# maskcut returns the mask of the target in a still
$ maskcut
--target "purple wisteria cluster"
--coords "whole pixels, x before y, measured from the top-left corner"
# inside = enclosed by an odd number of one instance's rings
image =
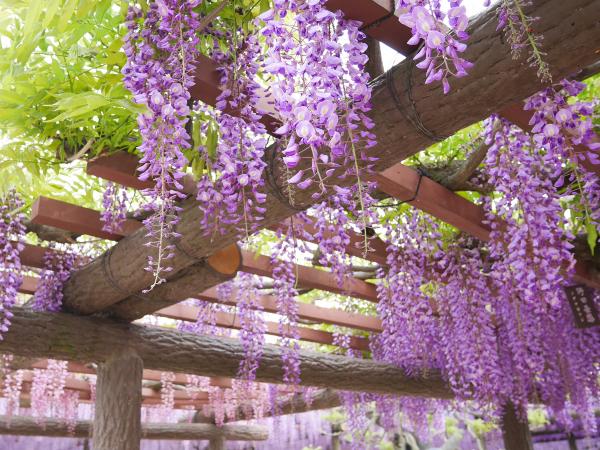
[[[556,188],[565,190],[563,196],[579,193],[580,216],[589,234],[597,235],[593,230],[600,226],[600,187],[597,174],[592,170],[593,165],[600,164],[598,153],[600,146],[594,131],[593,120],[596,116],[594,109],[595,102],[583,102],[575,97],[585,89],[585,83],[569,80],[562,80],[559,84],[545,89],[526,100],[524,109],[534,112],[531,119],[533,137],[538,148],[545,150],[544,162],[550,172]],[[591,247],[595,248],[595,242],[591,242]],[[570,210],[575,211],[575,204]]]
[[[102,203],[103,209],[100,218],[103,223],[103,231],[114,233],[120,232],[126,219],[127,209],[127,200],[128,202],[127,191],[123,188],[121,188],[113,182],[107,182],[104,190]]]
[[[240,338],[244,351],[244,358],[240,363],[237,377],[247,382],[254,381],[256,374],[262,355],[264,343],[265,324],[262,312],[262,307],[259,302],[259,292],[257,288],[257,280],[253,276],[243,273],[238,276],[234,282],[239,296],[238,307],[238,313],[241,326],[240,334]]]
[[[51,417],[60,414],[61,400],[65,393],[65,389],[67,374],[67,362],[49,359],[45,369],[34,369],[33,380],[31,386],[31,413],[38,423],[43,423],[45,417]]]
[[[259,103],[261,91],[257,76],[260,65],[262,48],[255,35],[246,36],[236,29],[226,37],[234,42],[227,52],[221,51],[217,41],[211,57],[218,63],[221,76],[220,84],[225,88],[217,99],[216,110],[212,113],[215,121],[218,125],[220,134],[215,155],[211,157],[208,153],[210,149],[202,148],[202,156],[207,162],[208,172],[199,180],[197,198],[204,213],[202,223],[206,233],[221,232],[224,227],[232,224],[236,225],[241,235],[247,237],[256,230],[256,223],[263,218],[265,211],[264,204],[266,199],[263,174],[266,165],[263,158],[267,142],[265,125],[261,121],[264,115]]]
[[[298,294],[296,287],[297,280],[295,270],[295,263],[298,254],[292,222],[289,227],[286,234],[278,233],[279,240],[270,259],[273,267],[273,288],[277,304],[277,311],[280,317],[279,323],[280,343],[282,350],[282,357],[284,373],[284,382],[295,386],[300,383],[299,339],[298,324],[298,304],[296,298]]]
[[[427,216],[416,212],[410,215],[406,214],[394,224],[389,223],[386,232],[388,245],[387,263],[389,269],[379,268],[378,278],[382,280],[377,287],[379,301],[377,305],[378,314],[382,322],[382,332],[371,340],[371,348],[374,358],[400,366],[410,373],[417,373],[421,370],[441,369],[440,355],[432,351],[439,339],[438,331],[431,301],[426,291],[422,290],[421,286],[426,284],[434,278],[432,263],[438,255],[440,235],[435,222]]]
[[[269,75],[269,92],[282,125],[276,132],[280,137],[279,143],[287,170],[288,194],[290,202],[294,203],[294,190],[304,190],[311,187],[313,199],[318,199],[330,189],[346,195],[355,195],[361,207],[365,201],[364,176],[373,164],[373,159],[368,156],[368,149],[375,144],[375,136],[369,131],[374,125],[366,114],[370,109],[371,88],[368,84],[369,76],[364,70],[368,57],[364,54],[367,48],[358,22],[345,20],[340,12],[334,13],[324,8],[325,0],[300,1],[276,0],[273,8],[258,17],[265,23],[261,31],[266,40],[267,52],[263,70]],[[338,187],[338,179],[356,180],[354,189]]]
[[[422,43],[422,47],[414,57],[415,60],[422,60],[415,65],[420,68],[426,70],[426,84],[441,80],[444,93],[448,93],[450,89],[449,77],[464,77],[473,64],[459,56],[467,48],[465,41],[469,38],[466,30],[468,23],[466,9],[462,4],[462,0],[451,0],[447,11],[443,8],[440,0],[431,1],[427,0],[396,0],[396,12],[400,22],[411,29],[412,35],[407,44],[418,45]]]
[[[15,304],[22,281],[22,268],[20,258],[20,253],[23,249],[25,233],[24,216],[20,211],[23,203],[14,191],[10,191],[4,198],[0,204],[0,339],[8,331],[12,316],[11,309]]]
[[[33,309],[37,311],[48,311],[57,312],[61,310],[63,297],[63,289],[64,283],[69,279],[71,272],[78,266],[78,256],[71,252],[53,251],[52,247],[44,255],[44,268],[41,274],[39,284],[33,296]]]
[[[156,0],[150,3],[146,14],[137,5],[129,8],[126,25],[128,30],[124,40],[124,50],[128,60],[123,70],[125,86],[132,92],[134,101],[147,107],[147,111],[137,117],[142,143],[139,149],[142,155],[139,170],[141,180],[155,182],[155,187],[143,191],[149,200],[146,206],[153,213],[144,221],[149,237],[148,246],[156,249],[156,253],[149,258],[147,269],[153,272],[155,278],[151,288],[164,281],[164,274],[170,270],[166,262],[172,255],[173,248],[172,239],[177,237],[175,230],[178,208],[176,201],[183,197],[181,181],[187,162],[183,151],[191,147],[190,138],[185,128],[190,110],[188,104],[190,97],[189,89],[194,83],[193,77],[194,63],[198,54],[197,47],[199,40],[196,30],[199,26],[199,16],[194,10],[201,0]]]

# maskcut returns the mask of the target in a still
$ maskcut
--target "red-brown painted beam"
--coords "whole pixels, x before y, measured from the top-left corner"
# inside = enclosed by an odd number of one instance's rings
[[[342,310],[317,306],[316,305],[297,302],[298,313],[299,319],[322,323],[326,323],[365,331],[376,332],[380,332],[382,328],[381,321],[376,317],[347,312]],[[239,300],[235,294],[230,299],[221,299],[217,293],[217,288],[211,288],[198,295],[199,299],[215,303],[220,303],[236,306]],[[264,311],[272,313],[277,313],[278,311],[276,298],[269,295],[261,295],[257,300]]]
[[[420,178],[418,172],[407,166],[399,164],[376,175],[375,179],[380,190],[397,199],[403,201],[415,198],[408,203],[459,229],[467,232],[480,239],[485,241],[489,240],[489,229],[483,222],[485,215],[483,209],[453,192],[436,182],[426,177]]]
[[[296,274],[299,286],[303,288],[318,289],[339,294],[360,298],[374,302],[378,302],[376,287],[375,285],[356,278],[349,277],[344,280],[342,286],[339,286],[335,277],[332,273],[311,267],[299,265],[295,265],[294,273]],[[245,272],[267,277],[272,277],[273,267],[269,257],[262,255],[256,255],[251,252],[242,251],[243,261],[240,270]]]
[[[339,309],[327,308],[301,302],[297,302],[299,318],[304,320],[322,323],[326,323],[365,331],[376,332],[381,332],[381,321],[376,317],[347,312]],[[213,287],[203,292],[198,294],[197,298],[214,303],[220,303],[234,306],[238,304],[238,299],[236,295],[232,295],[232,297],[227,299],[221,299],[217,292],[217,288]],[[21,254],[22,261],[33,262],[37,264],[25,264],[29,266],[43,267],[43,261],[39,258],[36,262],[36,255],[45,253],[45,248],[32,245],[28,245]],[[257,299],[259,304],[265,312],[277,313],[278,309],[275,297],[268,295],[262,295]],[[21,289],[24,293],[33,294],[37,287],[38,279],[33,277],[25,277],[23,285]],[[56,250],[47,250],[53,252]]]
[[[393,14],[394,10],[393,0],[328,0],[325,6],[332,11],[341,10],[344,14],[345,18],[352,20],[357,20],[363,22],[363,31],[368,35],[375,39],[380,41],[402,54],[408,55],[414,52],[417,47],[406,44],[412,36],[411,30],[400,23],[397,17]]]
[[[142,224],[136,220],[127,219],[122,226],[122,231],[118,234],[109,233],[102,230],[102,223],[99,212],[91,209],[73,205],[57,200],[41,196],[37,199],[32,206],[31,219],[33,223],[51,226],[77,233],[89,235],[104,239],[112,240],[116,241],[140,228]]]
[[[193,322],[197,320],[199,309],[196,307],[180,304],[176,304],[162,309],[154,313],[155,315],[168,318]],[[298,336],[300,340],[320,344],[333,345],[333,334],[325,331],[317,330],[305,327],[297,327]],[[235,314],[220,312],[216,312],[216,326],[225,328],[236,329],[241,329],[241,323],[239,317]],[[357,337],[351,337],[350,347],[364,352],[369,350],[368,339]],[[276,336],[282,335],[279,329],[279,324],[275,322],[265,321],[266,333]],[[31,282],[25,291],[23,284],[19,290],[21,293],[33,294],[37,285],[37,279],[30,277],[26,278]]]
[[[154,314],[161,316],[183,321],[195,322],[198,314],[198,308],[191,306],[181,304],[177,304],[160,310]],[[300,340],[320,344],[333,345],[333,334],[329,332],[303,327],[296,328]],[[222,312],[217,312],[215,317],[217,326],[225,328],[236,329],[241,329],[241,323],[238,315]],[[368,339],[360,337],[352,337],[350,344],[351,348],[363,351],[369,351]],[[281,336],[279,329],[279,324],[275,322],[265,321],[266,333],[276,336]]]
[[[53,226],[66,230],[112,240],[118,240],[131,233],[143,226],[140,222],[130,219],[126,220],[122,230],[116,234],[103,232],[99,212],[91,209],[44,197],[39,197],[35,203],[31,220],[36,223]],[[377,301],[377,295],[375,286],[362,280],[351,278],[345,281],[341,289],[337,284],[335,277],[332,273],[305,266],[297,266],[298,282],[300,287],[325,290],[337,293],[363,298],[370,301]],[[272,268],[269,258],[264,256],[255,257],[252,253],[244,252],[241,270],[246,272],[264,276],[272,276]]]
[[[439,219],[451,224],[461,230],[469,233],[484,241],[489,241],[489,229],[483,222],[485,215],[483,208],[463,198],[432,180],[424,177],[420,184],[426,183],[432,187],[425,191],[419,190],[416,198],[408,203],[430,214]],[[393,197],[400,199],[413,198],[415,191],[407,188],[418,183],[418,173],[412,169],[404,166],[400,171],[397,167],[393,167],[376,176],[385,178],[379,186],[385,186],[383,190]],[[576,263],[574,281],[584,284],[595,289],[600,289],[600,278],[590,271],[587,264],[581,260]],[[413,172],[412,176],[409,171]]]

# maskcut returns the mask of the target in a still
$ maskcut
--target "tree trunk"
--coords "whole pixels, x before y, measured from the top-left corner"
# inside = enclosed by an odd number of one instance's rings
[[[227,440],[244,441],[263,441],[268,439],[268,428],[252,425],[236,425],[226,424],[221,427],[212,424],[188,423],[149,423],[142,425],[142,439],[153,440],[208,440],[216,438],[223,438]],[[68,437],[87,438],[93,434],[91,421],[77,421],[74,427],[70,428],[65,421],[49,418],[45,419],[41,425],[34,418],[21,416],[0,416],[0,435],[44,436],[49,437]]]
[[[502,419],[502,432],[505,450],[533,450],[533,447],[528,422],[522,422],[518,416],[514,406],[510,403],[505,406],[505,407]]]
[[[12,353],[19,356],[49,358],[82,362],[107,362],[115,351],[131,348],[139,355],[147,369],[151,369],[207,376],[235,377],[244,354],[243,346],[238,340],[198,335],[153,327],[115,322],[107,319],[83,317],[62,313],[36,312],[15,306],[11,327],[0,343],[0,351]],[[302,375],[302,384],[354,391],[374,392],[442,398],[452,398],[451,390],[438,374],[432,373],[427,377],[409,376],[401,369],[392,365],[366,360],[306,351],[301,351],[299,355]],[[273,345],[265,345],[260,366],[257,372],[257,381],[276,383],[282,383],[283,375],[281,348]]]
[[[397,66],[375,86],[372,98],[373,107],[371,117],[376,125],[373,130],[379,141],[369,155],[379,157],[374,170],[381,171],[424,149],[432,143],[432,138],[448,136],[506,106],[520,101],[538,91],[541,87],[534,70],[523,60],[513,60],[501,30],[497,31],[497,10],[493,8],[476,18],[469,28],[469,47],[463,56],[475,64],[468,77],[451,80],[452,90],[448,95],[443,95],[440,83],[424,84],[424,71],[414,68],[414,61],[408,59]],[[543,49],[546,53],[544,57],[550,68],[555,80],[559,80],[597,61],[597,44],[600,40],[600,28],[597,24],[599,8],[597,0],[534,0],[525,12],[531,16],[540,18],[535,23],[536,32],[544,36]],[[90,313],[101,310],[127,297],[127,292],[137,293],[150,284],[153,275],[144,270],[150,249],[144,245],[147,241],[146,230],[140,230],[118,242],[111,252],[113,280],[106,276],[101,257],[74,273],[64,288],[64,303],[69,309]],[[199,225],[202,214],[194,198],[183,201],[177,230],[182,236],[179,242],[180,248],[193,249],[194,258],[201,258],[224,248],[238,239],[238,232],[235,226],[229,226],[222,236],[207,235]],[[305,190],[294,192],[295,206],[290,206],[273,180],[279,180],[282,166],[275,161],[271,175],[267,183],[266,215],[259,225],[263,227],[273,225],[315,203],[312,197],[318,184]],[[169,260],[173,278],[179,271],[194,264],[194,260],[177,249],[173,258]],[[339,186],[354,183],[351,176],[344,180],[335,181]],[[415,121],[421,126],[415,127]]]
[[[133,349],[116,347],[114,353],[98,366],[97,378],[93,442],[93,450],[139,450],[141,435],[141,415],[143,362]]]

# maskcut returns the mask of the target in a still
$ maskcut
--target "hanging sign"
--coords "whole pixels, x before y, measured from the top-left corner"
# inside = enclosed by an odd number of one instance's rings
[[[576,285],[564,288],[574,316],[576,325],[579,328],[586,328],[600,325],[600,317],[596,308],[594,297],[595,293],[594,289],[581,285]]]

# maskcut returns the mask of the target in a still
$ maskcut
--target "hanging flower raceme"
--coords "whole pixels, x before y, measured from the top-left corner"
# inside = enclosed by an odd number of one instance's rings
[[[498,23],[497,30],[504,30],[507,42],[511,47],[511,52],[514,59],[520,58],[523,48],[529,48],[529,56],[527,60],[531,67],[536,68],[538,78],[543,82],[549,82],[553,80],[548,66],[544,59],[545,54],[541,48],[541,41],[543,37],[535,32],[532,24],[540,18],[527,16],[524,8],[532,4],[531,0],[501,0],[498,10]]]
[[[595,139],[596,135],[592,121],[595,116],[594,103],[572,99],[583,91],[585,84],[576,81],[562,80],[559,84],[541,91],[528,99],[523,109],[534,112],[530,121],[535,142],[538,147],[545,150],[545,162],[551,172],[552,178],[556,180],[555,187],[566,191],[563,196],[571,194],[578,195],[580,205],[573,205],[570,211],[581,210],[581,218],[589,234],[596,236],[594,229],[600,226],[600,189],[598,177],[590,168],[590,164],[600,164],[597,151],[600,145]],[[595,239],[592,239],[591,246],[595,248]]]
[[[175,407],[175,392],[174,388],[175,374],[172,372],[161,372],[161,388],[160,395],[161,399],[162,413],[167,421],[170,416],[171,416]]]
[[[11,310],[16,301],[19,288],[22,282],[20,254],[23,248],[25,234],[24,215],[18,211],[24,205],[15,192],[9,192],[0,204],[0,340],[8,330],[12,316]]]
[[[280,317],[279,321],[280,343],[282,350],[282,357],[284,373],[284,382],[295,386],[300,383],[299,341],[298,322],[298,308],[296,283],[295,262],[297,258],[296,238],[294,232],[293,221],[284,234],[281,230],[277,232],[279,241],[276,245],[271,260],[273,268],[273,289],[277,304],[277,311]]]
[[[240,363],[237,377],[247,382],[253,382],[262,356],[264,342],[265,324],[261,309],[263,309],[259,302],[259,293],[256,285],[257,281],[252,275],[241,273],[234,282],[238,293],[238,313],[241,326],[240,335],[241,342],[244,350],[244,358]]]
[[[226,54],[217,45],[211,57],[219,64],[221,76],[220,84],[225,88],[217,99],[216,112],[211,113],[219,127],[220,134],[215,155],[211,157],[209,148],[201,148],[201,156],[210,170],[199,180],[197,199],[203,212],[202,225],[207,233],[223,232],[226,225],[235,224],[242,236],[247,237],[256,230],[256,225],[263,217],[266,210],[263,205],[266,200],[263,173],[266,165],[263,158],[267,142],[265,125],[261,122],[264,113],[259,107],[259,96],[260,86],[257,81],[257,75],[261,58],[261,45],[253,35],[244,36],[235,29],[231,38],[235,43]]]
[[[61,310],[63,297],[63,289],[64,283],[69,279],[71,272],[76,268],[78,261],[78,256],[70,252],[56,251],[51,247],[44,255],[44,269],[41,275],[38,287],[33,297],[33,309],[37,311],[48,311],[57,312]]]
[[[410,373],[417,373],[422,370],[441,369],[441,359],[438,352],[432,350],[438,348],[439,337],[437,327],[437,320],[434,316],[431,299],[421,287],[434,278],[432,262],[439,251],[438,242],[440,238],[436,223],[423,213],[416,212],[401,218],[393,225],[388,225],[385,238],[388,245],[388,270],[379,269],[378,278],[382,279],[377,288],[379,301],[377,307],[379,316],[382,321],[382,332],[370,341],[374,358],[400,366]]]
[[[569,241],[572,237],[565,228],[565,218],[550,176],[552,168],[547,167],[542,152],[531,145],[531,139],[519,129],[502,120],[500,131],[492,131],[493,119],[488,122],[488,141],[491,145],[486,160],[489,180],[499,195],[494,200],[483,202],[491,229],[489,251],[491,264],[489,278],[493,281],[497,300],[492,306],[499,327],[498,336],[502,370],[509,381],[510,400],[523,412],[534,387],[532,383],[547,367],[547,355],[553,354],[546,331],[552,326],[556,312],[564,302],[563,285],[574,264]]]
[[[127,32],[124,46],[127,62],[123,70],[125,86],[131,91],[135,102],[146,106],[148,110],[137,117],[142,140],[139,178],[144,181],[152,180],[156,187],[144,191],[150,200],[146,206],[153,214],[144,221],[150,240],[147,245],[156,249],[156,253],[149,258],[148,270],[153,272],[155,279],[150,289],[164,280],[164,275],[169,269],[165,262],[172,256],[173,246],[172,239],[177,237],[175,230],[178,208],[177,201],[183,197],[181,181],[187,162],[182,150],[190,148],[190,138],[185,128],[189,113],[188,101],[190,97],[189,88],[194,84],[193,75],[194,63],[198,53],[197,46],[199,39],[196,30],[199,25],[198,14],[193,10],[202,0],[155,0],[149,4],[146,14],[136,6],[130,7],[127,17]]]
[[[264,70],[270,75],[269,88],[282,125],[276,132],[280,137],[279,146],[285,166],[288,186],[287,197],[292,204],[296,203],[295,192],[311,188],[313,200],[319,198],[329,190],[344,192],[350,194],[350,190],[340,187],[339,179],[351,179],[357,187],[356,200],[365,211],[364,174],[370,170],[374,160],[368,156],[368,149],[376,143],[370,130],[374,125],[366,115],[370,108],[371,89],[364,68],[368,58],[364,53],[367,47],[358,22],[344,20],[340,12],[334,13],[324,8],[325,0],[305,1],[280,0],[274,2],[274,8],[258,17],[265,23],[262,32],[268,48]]]
[[[54,360],[49,359],[46,369],[34,369],[34,373],[31,388],[31,413],[38,423],[43,423],[43,418],[55,415],[58,411],[61,399],[64,395],[67,375],[67,362]]]
[[[502,371],[497,350],[496,333],[492,309],[495,293],[488,276],[482,255],[482,249],[475,240],[461,236],[449,245],[435,266],[439,268],[439,282],[435,291],[436,311],[439,317],[439,342],[443,360],[444,374],[458,399],[479,401],[480,405],[493,404],[503,404],[508,389],[502,383]]]
[[[400,22],[411,29],[412,36],[407,44],[416,45],[422,43],[422,47],[414,57],[415,60],[422,60],[416,66],[426,70],[426,84],[436,81],[442,81],[444,93],[448,93],[450,89],[449,77],[465,77],[472,64],[460,56],[466,49],[468,19],[466,13],[466,9],[462,4],[462,0],[450,0],[447,10],[442,7],[442,1],[414,0],[396,0],[396,13],[399,17]]]
[[[107,182],[106,184],[102,202],[103,208],[100,218],[103,223],[102,230],[111,233],[116,233],[122,230],[122,227],[126,219],[127,207],[127,193],[125,189],[121,188],[113,182]]]

